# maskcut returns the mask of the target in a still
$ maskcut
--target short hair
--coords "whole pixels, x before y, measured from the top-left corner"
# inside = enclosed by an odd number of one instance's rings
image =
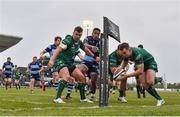
[[[139,43],[138,48],[143,48],[143,46],[144,45],[140,44]]]
[[[33,59],[38,57],[36,56],[34,56]]]
[[[11,59],[11,57],[7,57],[7,59]]]
[[[74,33],[76,31],[80,33],[83,32],[83,28],[79,26],[78,26],[74,28]]]
[[[100,29],[96,27],[96,28],[93,29],[93,32],[96,31],[102,32],[101,31]]]
[[[118,45],[118,50],[129,49],[130,47],[128,43],[122,43]]]
[[[54,41],[57,41],[58,39],[62,40],[63,39],[59,36],[56,36],[54,39]]]

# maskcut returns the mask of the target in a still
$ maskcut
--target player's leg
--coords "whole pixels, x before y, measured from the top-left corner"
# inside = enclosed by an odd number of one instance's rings
[[[4,82],[6,90],[8,89],[8,80],[5,76],[4,81]]]
[[[90,76],[88,72],[89,70],[86,64],[79,64],[81,65],[76,65],[77,68],[82,72],[86,79],[86,82],[85,91],[88,96],[90,88],[91,87],[91,83]]]
[[[30,92],[31,93],[33,93],[34,85],[35,79],[32,75],[31,77],[29,86]]]
[[[91,88],[89,93],[91,94],[91,98],[90,96],[91,100],[95,100],[95,96],[97,85],[96,87],[97,83],[96,85],[98,77],[98,73],[96,72],[91,72],[90,76],[91,78]]]
[[[12,79],[10,75],[8,78],[8,82],[10,89],[12,84]]]
[[[72,97],[71,96],[74,86],[74,82],[73,78],[71,79],[70,79],[67,85],[67,92],[66,99],[71,99]]]
[[[55,98],[54,101],[56,103],[66,103],[61,99],[62,93],[64,89],[67,85],[68,82],[71,78],[68,68],[64,66],[62,66],[59,70],[59,75],[62,79],[60,81],[58,85],[57,93]]]
[[[41,80],[40,75],[37,75],[35,78],[36,82],[36,86],[41,88]]]
[[[20,89],[20,80],[17,80],[17,84],[19,91]]]
[[[116,86],[116,81],[114,79],[112,82],[112,93],[115,94]]]
[[[140,92],[141,86],[140,81],[138,77],[136,77],[136,83],[137,95],[138,98],[141,98]]]
[[[145,97],[145,89],[149,88],[148,87],[147,82],[146,84],[145,72],[142,73],[144,74],[139,75],[138,78],[140,82],[140,87],[144,88],[142,90],[144,99]]]
[[[15,86],[18,91],[18,81],[19,80],[15,79]]]
[[[127,103],[127,100],[125,99],[126,95],[126,88],[127,80],[121,80],[120,82],[119,95],[118,100],[119,100],[123,103]]]
[[[113,91],[116,87],[116,82],[113,78],[113,74],[109,69],[109,73],[108,86],[108,90],[111,94],[112,92],[114,95],[115,91],[114,90],[114,94]]]
[[[155,83],[155,79],[154,81],[156,74],[156,73],[153,69],[150,69],[146,70],[145,74],[146,72],[145,76],[146,74],[146,83],[148,86],[148,87],[147,91],[150,92],[153,97],[157,99],[157,106],[160,106],[165,103],[165,102],[158,93],[155,89],[156,88],[152,87]]]
[[[52,66],[54,67],[49,70],[50,74],[52,74],[52,80],[46,81],[48,82],[43,82],[43,91],[45,91],[47,86],[48,86],[52,87],[50,86],[57,87],[60,80],[59,74],[58,73],[55,67],[56,66]]]
[[[80,98],[80,102],[88,102],[92,103],[93,102],[87,99],[86,98],[85,93],[85,89],[86,81],[85,77],[81,71],[77,68],[75,68],[72,73],[72,76],[77,79],[78,79],[79,82],[78,87],[79,85],[80,96],[81,100]]]
[[[146,92],[145,94],[146,90],[145,87],[141,86],[142,88],[142,90],[143,98],[147,97],[146,96]]]

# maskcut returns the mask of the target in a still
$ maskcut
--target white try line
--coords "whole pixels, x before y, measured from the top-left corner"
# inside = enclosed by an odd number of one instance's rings
[[[79,107],[64,107],[60,106],[62,107],[54,107],[40,108],[36,107],[38,108],[31,108],[29,109],[28,107],[28,110],[36,110],[34,111],[38,110],[36,111],[51,110],[56,110],[71,109],[92,109],[101,108],[98,106],[93,106]],[[10,112],[25,111],[26,109],[25,108],[15,109],[6,109],[0,108],[0,112]],[[108,106],[104,108],[112,108],[117,107],[119,110],[119,108],[123,108],[124,106],[123,105],[119,106]],[[146,108],[153,107],[157,107],[155,106],[141,105],[143,106],[137,106],[139,107]],[[171,106],[176,107],[180,107],[180,105],[162,105],[164,106],[170,106],[173,107]],[[125,106],[126,107],[136,107],[134,106]],[[59,105],[61,105],[60,103]],[[170,107],[166,107],[168,108]]]

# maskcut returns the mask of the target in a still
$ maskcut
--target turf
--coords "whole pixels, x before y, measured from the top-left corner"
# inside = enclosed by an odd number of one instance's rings
[[[128,91],[127,93],[127,97],[128,103],[124,104],[121,103],[117,101],[118,93],[114,94],[110,94],[109,105],[108,107],[100,108],[98,106],[98,102],[92,103],[94,104],[84,103],[80,103],[79,100],[79,93],[77,92],[73,92],[73,98],[70,100],[65,100],[67,104],[56,104],[52,101],[55,96],[55,90],[52,88],[47,89],[44,93],[41,89],[35,89],[34,94],[30,94],[28,89],[26,88],[22,88],[21,90],[17,90],[13,88],[6,90],[4,88],[0,88],[0,116],[20,115],[25,116],[29,116],[33,115],[40,116],[59,116],[63,115],[78,116],[92,116],[98,115],[105,116],[121,116],[119,115],[128,116],[137,116],[135,115],[142,116],[180,116],[180,92],[160,92],[161,96],[165,99],[166,103],[161,107],[156,107],[156,101],[154,98],[147,94],[147,96],[145,99],[141,98],[142,99],[137,99],[135,91]]]

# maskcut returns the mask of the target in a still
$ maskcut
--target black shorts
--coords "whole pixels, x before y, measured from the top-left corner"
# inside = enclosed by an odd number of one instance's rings
[[[72,72],[76,69],[76,66],[74,65],[70,66],[72,67],[68,67],[65,65],[61,66],[58,70],[58,73],[62,68],[66,67],[69,68],[68,69],[71,76]]]
[[[3,78],[12,78],[12,75],[10,74],[6,74],[4,75],[5,77]]]
[[[91,73],[95,73],[99,74],[98,68],[99,70],[99,65],[98,64],[94,64],[87,62],[83,62],[83,64],[85,64],[88,68],[87,75],[90,79],[91,77],[90,78]]]

